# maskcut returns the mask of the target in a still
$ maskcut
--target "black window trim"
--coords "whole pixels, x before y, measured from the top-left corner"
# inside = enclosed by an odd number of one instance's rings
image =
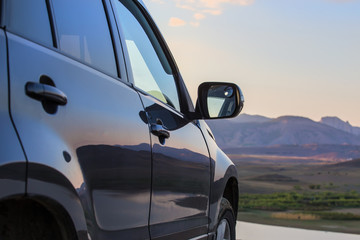
[[[0,28],[4,28],[4,15],[5,15],[4,11],[4,7],[3,5],[5,4],[3,0],[0,0]]]
[[[124,34],[122,32],[121,26],[118,22],[114,8],[114,7],[111,0],[107,0],[109,1],[113,16],[115,20],[116,28],[117,33],[119,37],[119,41],[121,45],[121,49],[123,56],[124,60],[124,64],[126,71],[126,75],[130,86],[136,90],[134,83],[133,78],[129,56],[125,42]]]
[[[120,79],[122,79],[121,74],[119,62],[117,51],[117,46],[115,39],[114,34],[112,30],[112,26],[110,21],[111,21],[109,13],[109,10],[105,2],[105,0],[102,0],[102,2],[106,18],[109,31],[111,39],[113,51],[114,52],[115,62],[117,70],[117,74]]]
[[[117,56],[118,61],[117,64],[119,75],[120,80],[124,82],[129,86],[133,86],[133,85],[130,80],[133,76],[129,76],[128,66],[127,65],[126,56],[127,52],[123,52],[127,49],[124,49],[122,42],[124,41],[121,37],[118,30],[118,25],[112,5],[110,0],[102,0],[104,5],[105,11],[106,14],[109,22],[108,23],[110,29],[111,35],[113,39],[113,43],[114,51]]]
[[[46,4],[46,6],[48,14],[49,22],[52,36],[53,46],[54,48],[58,48],[58,42],[57,40],[58,38],[56,34],[57,34],[57,31],[54,29],[56,28],[55,19],[53,15],[53,11],[52,4],[50,1],[51,0],[45,0]]]

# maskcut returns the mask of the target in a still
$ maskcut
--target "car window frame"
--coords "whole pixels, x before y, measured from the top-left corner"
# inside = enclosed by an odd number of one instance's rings
[[[139,92],[143,94],[151,97],[164,104],[184,118],[186,118],[187,113],[194,111],[194,108],[190,97],[188,93],[173,56],[166,42],[156,24],[147,10],[139,1],[132,0],[141,13],[145,18],[156,38],[166,58],[171,69],[175,84],[179,100],[180,110],[179,110],[168,104],[158,99],[152,95],[139,88],[135,86],[130,61],[130,59],[127,47],[125,43],[125,37],[124,32],[119,22],[118,16],[116,16],[115,6],[113,6],[112,1],[120,1],[118,0],[108,0],[112,8],[112,12],[116,21],[117,27],[122,45],[123,52],[126,64],[126,68],[129,81],[134,89]]]
[[[55,38],[53,24],[52,17],[52,13],[50,10],[49,0],[45,0],[45,7],[48,19],[48,22],[50,30],[50,37],[51,43],[47,44],[44,42],[38,41],[32,37],[26,36],[20,32],[14,31],[7,26],[8,24],[8,20],[7,18],[9,13],[6,11],[8,3],[7,2],[12,0],[0,0],[0,27],[5,29],[5,31],[13,34],[36,44],[46,48],[53,49],[53,50],[57,48],[56,40]]]
[[[54,45],[52,48],[54,51],[69,58],[101,73],[111,77],[127,85],[131,86],[128,79],[126,72],[124,55],[122,49],[122,48],[115,21],[114,16],[111,12],[111,6],[107,0],[100,0],[103,7],[103,9],[106,19],[107,26],[110,36],[114,57],[116,69],[116,75],[105,71],[95,66],[75,57],[68,54],[63,51],[59,48],[59,38],[56,20],[54,14],[54,10],[52,0],[46,0],[48,7],[48,13],[50,20],[50,25],[53,32],[53,39]]]

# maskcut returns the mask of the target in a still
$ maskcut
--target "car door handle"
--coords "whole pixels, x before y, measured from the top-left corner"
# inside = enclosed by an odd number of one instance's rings
[[[156,136],[161,137],[167,139],[170,137],[170,132],[165,129],[164,129],[163,125],[155,124],[151,124],[151,133],[155,135]]]
[[[45,84],[33,82],[27,82],[26,86],[25,87],[26,94],[30,97],[37,100],[44,101],[50,101],[59,105],[66,105],[67,103],[67,96],[60,90],[55,87]]]

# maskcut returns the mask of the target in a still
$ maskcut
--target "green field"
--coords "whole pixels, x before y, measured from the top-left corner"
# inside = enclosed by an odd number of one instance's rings
[[[247,155],[230,155],[239,170],[239,190],[240,194],[238,220],[266,224],[312,229],[360,234],[360,173],[359,160],[345,162],[321,161],[311,158],[296,157]]]
[[[272,215],[279,212],[270,211],[252,210],[248,210],[244,211],[238,211],[238,220],[241,221],[263,224],[281,226],[300,228],[307,229],[328,231],[339,232],[347,233],[360,234],[360,220],[334,220],[318,219],[314,220],[294,219],[276,218]]]
[[[244,193],[239,196],[239,208],[244,210],[249,209],[261,210],[280,211],[296,210],[309,211],[322,211],[345,208],[360,208],[360,195],[358,192],[354,191],[343,193],[325,191],[327,192],[312,192],[298,193],[293,191],[291,192],[287,192],[268,194],[249,194]]]

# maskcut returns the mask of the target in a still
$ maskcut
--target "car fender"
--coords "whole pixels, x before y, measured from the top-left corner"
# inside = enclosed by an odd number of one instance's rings
[[[77,234],[79,239],[88,239],[87,218],[92,218],[91,213],[91,205],[89,203],[84,182],[80,187],[76,188],[73,185],[62,173],[48,166],[36,163],[29,163],[28,170],[29,168],[27,186],[27,197],[41,203],[51,212],[57,215],[61,214],[61,212],[69,216]]]
[[[209,217],[210,221],[209,226],[209,233],[214,232],[216,229],[217,221],[220,209],[220,203],[227,185],[230,180],[232,180],[237,183],[238,183],[238,175],[236,167],[226,154],[216,145],[215,139],[208,125],[203,120],[199,120],[199,125],[203,133],[208,146],[210,156],[211,164],[211,187],[209,200],[210,202]],[[237,208],[233,210],[236,211]],[[237,205],[237,201],[235,204]]]

